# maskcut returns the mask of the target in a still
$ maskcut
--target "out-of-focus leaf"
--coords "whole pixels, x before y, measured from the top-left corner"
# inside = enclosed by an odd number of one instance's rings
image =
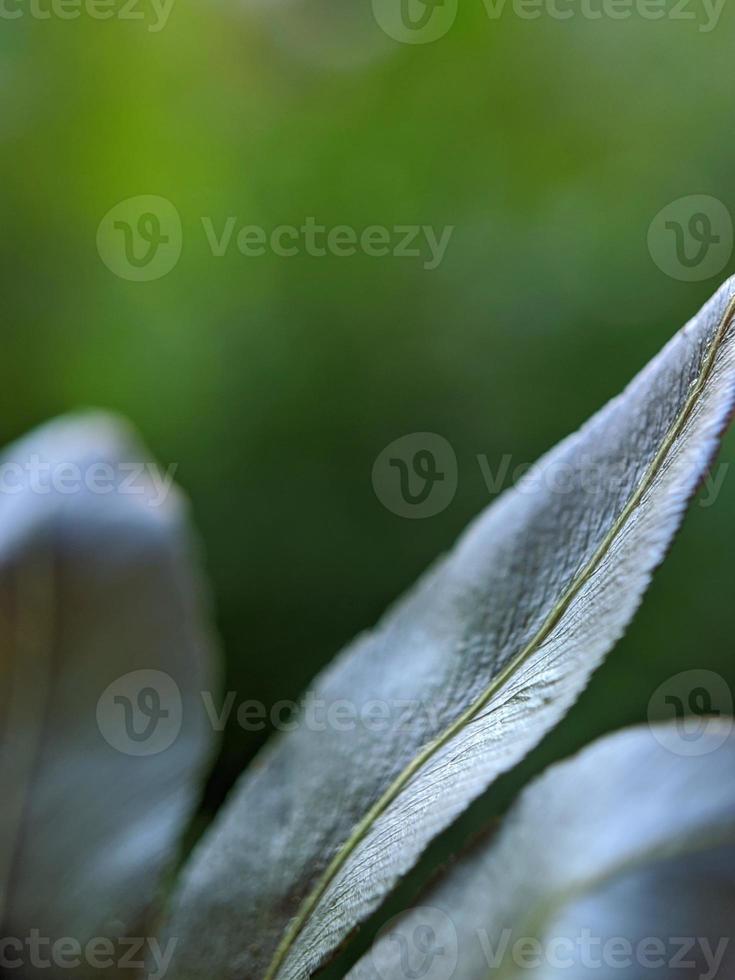
[[[665,747],[677,725],[631,729],[602,739],[573,759],[552,767],[526,790],[507,817],[498,837],[477,844],[424,895],[418,906],[389,925],[368,953],[347,976],[352,980],[406,980],[420,976],[428,980],[472,980],[491,976],[509,980],[531,975],[536,980],[557,977],[638,980],[642,977],[729,978],[734,974],[735,950],[731,948],[735,910],[735,740],[731,718],[710,722],[700,737],[701,756],[677,755]],[[656,738],[669,726],[666,740]]]
[[[215,683],[215,664],[203,607],[203,595],[183,500],[121,421],[90,413],[56,420],[9,448],[0,459],[0,658],[2,743],[0,769],[4,800],[0,822],[0,888],[3,935],[24,944],[35,929],[44,941],[65,938],[83,944],[93,937],[139,935],[196,800],[212,740],[200,693]],[[25,945],[22,958],[28,973],[34,968]],[[17,944],[7,954],[17,958]]]
[[[242,782],[192,858],[172,907],[166,934],[178,939],[171,978],[307,978],[410,868],[430,840],[445,827],[502,772],[515,765],[568,710],[607,651],[623,633],[681,521],[687,503],[712,458],[732,409],[735,390],[735,349],[732,322],[734,284],[730,281],[622,393],[577,432],[544,457],[517,487],[503,495],[469,529],[452,552],[372,632],[357,639],[315,683],[310,704],[323,708],[318,719],[308,705],[294,727],[266,750]]]

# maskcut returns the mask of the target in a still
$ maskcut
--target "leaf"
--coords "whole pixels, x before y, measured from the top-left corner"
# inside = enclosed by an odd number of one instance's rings
[[[434,980],[471,980],[491,976],[499,978],[594,977],[638,980],[642,977],[712,977],[713,958],[725,954],[715,975],[722,979],[733,976],[735,949],[729,950],[735,907],[735,741],[732,719],[709,719],[697,739],[697,756],[675,754],[669,744],[691,748],[677,733],[677,721],[653,728],[632,728],[600,740],[569,761],[553,766],[522,793],[496,838],[479,842],[422,897],[420,906],[385,927],[378,942],[348,975],[349,980],[405,980],[411,976]],[[683,952],[678,972],[672,961]]]
[[[735,397],[732,280],[625,390],[573,436],[565,440],[472,524],[451,553],[369,633],[356,639],[318,679],[294,729],[277,737],[245,776],[190,861],[173,905],[166,933],[178,939],[170,978],[305,978],[312,974],[414,864],[424,847],[500,774],[514,766],[569,709],[608,650],[621,636],[682,519],[685,507],[715,453]]]
[[[36,929],[45,938],[67,937],[80,943],[140,928],[196,802],[212,742],[200,695],[214,684],[214,661],[184,503],[177,492],[152,479],[161,475],[123,424],[100,414],[59,418],[8,449],[0,461],[0,675],[0,719],[3,735],[0,775],[5,796],[0,821],[0,908],[4,936],[24,940]],[[149,738],[130,738],[124,712],[133,709],[132,731]]]

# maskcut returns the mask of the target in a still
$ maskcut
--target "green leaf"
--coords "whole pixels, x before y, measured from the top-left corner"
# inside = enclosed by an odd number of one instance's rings
[[[311,976],[413,865],[427,844],[502,773],[515,765],[569,709],[595,669],[626,628],[680,524],[687,503],[715,453],[734,400],[733,282],[729,282],[618,397],[546,456],[516,487],[502,496],[473,523],[452,551],[369,633],[356,639],[314,683],[311,704],[322,704],[327,724],[317,724],[307,708],[292,730],[275,739],[247,773],[189,863],[172,907],[166,934],[178,939],[171,979],[235,977],[293,980]],[[342,703],[355,724],[339,724],[326,713]]]

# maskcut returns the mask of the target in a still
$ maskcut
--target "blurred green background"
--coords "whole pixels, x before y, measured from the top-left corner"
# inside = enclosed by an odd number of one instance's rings
[[[516,464],[531,462],[615,393],[734,268],[732,262],[701,281],[686,282],[662,272],[646,246],[649,226],[660,208],[684,196],[707,194],[735,210],[732,73],[735,12],[727,2],[715,30],[701,32],[702,10],[691,0],[692,20],[518,18],[509,10],[493,21],[479,0],[462,0],[452,29],[432,44],[401,44],[381,31],[366,0],[176,1],[164,29],[151,33],[148,21],[35,19],[29,15],[0,22],[0,171],[2,183],[3,408],[0,433],[6,442],[50,416],[82,405],[108,406],[130,417],[163,464],[176,463],[205,543],[227,663],[226,688],[268,704],[297,696],[344,642],[372,622],[490,499],[476,459],[482,453],[494,470],[508,453]],[[469,833],[503,808],[527,776],[600,734],[645,718],[649,697],[664,679],[689,668],[713,669],[735,688],[731,556],[735,542],[735,473],[728,473],[714,507],[695,506],[633,625],[567,719],[522,766],[474,807],[457,833]],[[455,225],[444,261],[431,271],[418,258],[377,257],[212,255],[201,222],[297,226],[309,215],[326,225]],[[373,461],[391,440],[415,431],[439,432],[453,445],[459,464],[458,492],[448,509],[426,520],[403,520],[381,505],[370,482]],[[97,226],[114,204],[143,193],[166,197],[181,214],[184,247],[178,265],[162,279],[137,283],[114,276],[96,252]],[[203,805],[205,820],[265,738],[231,726]],[[720,460],[730,463],[735,443],[730,437]]]

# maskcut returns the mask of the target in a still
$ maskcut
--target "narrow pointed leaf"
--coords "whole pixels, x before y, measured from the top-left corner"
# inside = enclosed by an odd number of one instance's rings
[[[735,915],[735,740],[732,719],[709,719],[698,736],[696,757],[670,751],[677,741],[686,752],[692,748],[678,733],[677,722],[655,727],[630,729],[602,739],[571,760],[555,766],[529,786],[507,816],[497,837],[477,844],[422,897],[416,907],[383,928],[381,938],[348,975],[349,980],[407,980],[410,975],[432,980],[470,980],[491,976],[503,980],[532,976],[537,980],[555,977],[637,980],[644,976],[660,980],[673,976],[728,979],[735,968],[733,923]]]
[[[91,938],[140,934],[166,867],[171,863],[199,792],[203,766],[210,756],[212,733],[205,720],[200,691],[213,689],[215,667],[184,504],[178,492],[167,485],[125,425],[109,417],[91,414],[58,419],[7,449],[0,461],[4,489],[0,497],[0,673],[2,677],[0,771],[4,797],[0,827],[0,916],[11,959],[34,930],[49,942],[61,938],[84,944]],[[23,946],[24,974],[34,972]]]
[[[426,845],[502,772],[514,766],[569,709],[602,659],[624,631],[682,519],[685,507],[713,456],[733,405],[735,373],[730,281],[617,398],[540,461],[518,486],[503,495],[472,524],[451,553],[368,634],[358,638],[315,682],[311,703],[323,706],[318,719],[307,709],[293,730],[276,739],[246,775],[188,865],[166,931],[179,940],[170,977],[301,980],[314,972],[414,863]]]

